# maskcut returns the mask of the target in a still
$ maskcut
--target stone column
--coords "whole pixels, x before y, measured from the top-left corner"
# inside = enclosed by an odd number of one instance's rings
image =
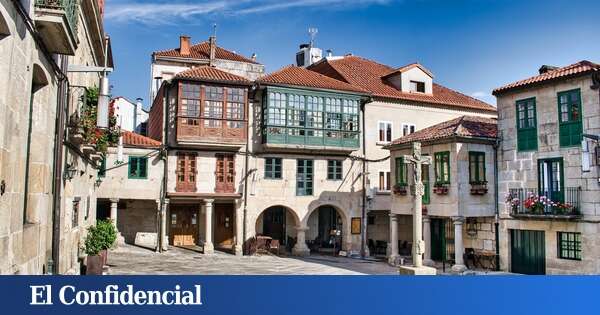
[[[214,199],[206,199],[205,202],[205,237],[204,250],[204,254],[210,254],[214,253],[214,246],[212,240],[212,223],[213,205]]]
[[[168,215],[169,199],[165,199],[161,211],[161,232],[160,230],[161,236],[162,250],[164,251],[168,250],[168,242],[167,227]]]
[[[111,199],[110,200],[110,218],[113,223],[114,224],[116,229],[118,230],[118,226],[117,222],[118,218],[117,217],[118,205],[119,199],[115,198]]]
[[[236,204],[235,215],[235,235],[234,254],[237,256],[242,256],[243,254],[243,244],[245,240],[243,238],[243,207],[239,205],[241,204]]]
[[[303,226],[305,227],[296,227],[297,233],[297,241],[295,245],[292,250],[292,254],[296,256],[306,256],[310,255],[310,250],[306,244],[306,239],[305,234],[308,229],[308,227]]]
[[[398,249],[398,218],[397,214],[389,213],[390,221],[390,247],[391,251],[388,255],[388,263],[391,265],[396,265],[398,261],[399,256]]]
[[[423,219],[423,235],[425,243],[424,264],[424,265],[429,266],[434,266],[434,263],[435,264],[431,258],[431,220],[429,216],[424,216]]]
[[[156,199],[157,208],[156,209],[156,230],[157,228],[156,235],[156,244],[155,251],[160,253],[161,249],[161,245],[162,239],[161,241],[162,232],[161,234],[162,220],[162,208],[161,201],[160,199]]]
[[[453,271],[458,272],[462,272],[467,269],[464,263],[463,255],[464,251],[463,237],[462,225],[463,227],[464,217],[454,217],[453,220],[455,232],[455,264],[452,268]]]

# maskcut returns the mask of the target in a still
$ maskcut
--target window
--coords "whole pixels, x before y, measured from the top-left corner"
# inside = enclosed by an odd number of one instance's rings
[[[538,172],[539,194],[547,197],[556,202],[564,202],[564,183],[563,162],[563,158],[551,158],[549,159],[542,159],[538,160]]]
[[[517,132],[517,143],[518,151],[528,151],[537,150],[538,146],[537,141],[537,127],[536,106],[536,102],[535,98],[528,99],[517,101],[516,106]]]
[[[582,138],[582,111],[580,89],[558,93],[558,100],[560,145],[561,147],[578,146],[581,144]]]
[[[313,194],[313,160],[309,160],[299,159],[297,162],[297,187],[296,191],[298,196],[309,196]]]
[[[390,180],[391,174],[391,172],[387,172],[381,171],[379,173],[379,191],[387,192],[391,190]]]
[[[564,259],[577,260],[581,260],[581,233],[563,232],[558,232],[557,242],[558,244],[558,258]]]
[[[282,177],[282,159],[280,158],[265,158],[265,178],[268,179],[281,179]]]
[[[379,141],[382,142],[391,142],[392,140],[392,123],[390,122],[379,122]]]
[[[90,196],[87,196],[86,203],[86,212],[84,218],[85,221],[87,221],[89,217],[91,205],[91,200]]]
[[[367,218],[368,225],[375,225],[375,216],[373,215],[369,215]]]
[[[98,177],[100,178],[104,178],[106,175],[106,157],[104,157],[101,162],[100,166],[98,170]]]
[[[129,157],[129,170],[128,174],[129,174],[128,178],[133,179],[146,179],[147,177],[147,157]]]
[[[342,180],[343,176],[343,161],[337,160],[329,160],[328,162],[327,175],[327,179],[330,180]]]
[[[323,137],[323,110],[324,106],[323,102],[323,98],[319,97],[315,97],[309,96],[307,97],[306,116],[306,127],[311,128],[307,130],[307,135],[311,137]]]
[[[430,204],[431,197],[430,188],[430,174],[429,169],[430,169],[429,165],[422,164],[422,182],[424,186],[424,194],[422,198],[423,205],[424,204]]]
[[[286,126],[286,107],[287,99],[286,94],[278,93],[269,93],[269,104],[267,114],[267,121],[269,125]]]
[[[435,163],[435,184],[450,184],[450,154],[447,150],[446,152],[441,152],[435,153],[434,157]]]
[[[72,207],[72,227],[74,228],[78,226],[79,221],[79,217],[80,197],[74,197]]]
[[[198,125],[198,119],[200,115],[201,90],[201,86],[198,84],[182,84],[182,95],[181,104],[180,115],[188,119],[183,119],[182,123],[189,125]]]
[[[410,85],[409,88],[410,92],[416,92],[425,93],[425,83],[420,81],[410,81]]]
[[[230,154],[216,154],[217,161],[215,177],[216,177],[216,189],[215,189],[217,193],[231,193],[235,192],[235,156]]]
[[[416,126],[413,124],[402,124],[402,137],[407,136],[415,132],[416,130]]]
[[[148,128],[147,122],[142,122],[139,126],[139,133],[144,136],[147,136]]]
[[[474,152],[470,151],[469,154],[469,180],[471,184],[480,184],[486,182],[485,165],[485,152]]]
[[[395,175],[396,185],[401,186],[407,186],[408,182],[407,175],[407,166],[404,162],[404,158],[403,157],[399,157],[395,159]]]
[[[204,123],[205,127],[216,128],[221,127],[221,120],[223,117],[223,104],[224,90],[222,87],[208,86],[205,89],[205,100],[203,117],[205,118]]]
[[[227,88],[227,104],[226,119],[235,121],[228,121],[228,128],[243,128],[243,121],[245,117],[244,109],[245,101],[245,89],[237,88]]]
[[[289,95],[288,114],[288,126],[292,127],[294,128],[289,128],[289,135],[303,136],[305,135],[306,119],[305,100],[304,96],[296,95]]]
[[[196,154],[191,153],[179,152],[177,155],[177,176],[176,191],[181,192],[196,192],[196,181],[197,171],[196,158]]]

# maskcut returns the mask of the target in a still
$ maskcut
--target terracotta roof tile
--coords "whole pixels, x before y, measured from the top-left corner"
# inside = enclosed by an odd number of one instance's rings
[[[411,69],[416,67],[420,69],[432,78],[434,77],[433,73],[426,68],[422,65],[418,63],[414,63],[398,68],[383,76],[383,77],[387,77],[399,72],[404,72]]]
[[[581,61],[564,67],[549,71],[545,73],[522,80],[514,82],[498,88],[493,91],[494,95],[514,89],[524,87],[529,85],[543,82],[566,77],[578,75],[594,71],[600,71],[600,65],[586,60]]]
[[[190,46],[190,55],[182,55],[179,48],[168,50],[154,52],[155,57],[156,56],[175,57],[179,58],[200,59],[204,59],[208,60],[210,57],[210,46],[208,41],[204,41],[195,45]],[[215,52],[215,57],[218,59],[242,62],[258,64],[256,61],[233,52],[217,46]]]
[[[407,136],[399,138],[393,141],[388,147],[398,145],[410,143],[417,141],[430,141],[453,137],[483,138],[494,139],[497,137],[497,120],[493,119],[474,116],[461,116],[461,117],[432,126],[415,132]]]
[[[155,140],[145,136],[135,133],[128,131],[122,131],[123,143],[126,146],[140,147],[149,148],[157,148],[161,146],[161,142]]]
[[[202,81],[234,83],[248,85],[252,84],[252,82],[243,77],[232,74],[218,69],[214,67],[208,66],[200,66],[178,73],[175,77],[175,79],[182,79]]]
[[[299,67],[293,66],[288,66],[268,75],[264,76],[256,81],[263,84],[276,84],[298,86],[303,87],[324,89],[344,91],[367,94],[367,91],[359,87],[335,79],[316,72]]]
[[[496,108],[484,102],[450,89],[434,83],[432,89],[432,94],[402,92],[386,82],[384,77],[398,70],[371,60],[356,56],[345,56],[344,58],[324,61],[310,66],[309,69],[323,74],[343,80],[348,83],[362,88],[372,93],[375,97],[413,101],[455,107],[488,111],[496,111]]]

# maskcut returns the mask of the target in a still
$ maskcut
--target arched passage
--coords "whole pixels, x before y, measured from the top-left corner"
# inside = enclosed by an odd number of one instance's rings
[[[279,205],[275,205],[267,208],[260,213],[255,223],[256,236],[268,236],[274,240],[278,240],[282,245],[291,250],[291,248],[294,244],[297,232],[297,228],[300,223],[299,217],[297,215],[291,208]]]
[[[305,218],[304,224],[307,228],[306,235],[307,244],[312,253],[331,254],[337,254],[340,250],[345,249],[344,244],[349,238],[349,222],[348,217],[345,212],[338,207],[333,205],[321,205],[311,210]]]

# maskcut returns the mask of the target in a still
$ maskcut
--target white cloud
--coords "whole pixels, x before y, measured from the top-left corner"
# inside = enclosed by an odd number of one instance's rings
[[[125,23],[134,22],[146,24],[175,24],[192,20],[200,17],[214,15],[247,15],[302,7],[311,8],[343,8],[370,5],[381,5],[389,3],[395,0],[290,0],[286,1],[272,0],[235,0],[199,1],[187,0],[183,1],[151,0],[146,1],[136,0],[122,1],[108,0],[105,17],[109,20]]]

